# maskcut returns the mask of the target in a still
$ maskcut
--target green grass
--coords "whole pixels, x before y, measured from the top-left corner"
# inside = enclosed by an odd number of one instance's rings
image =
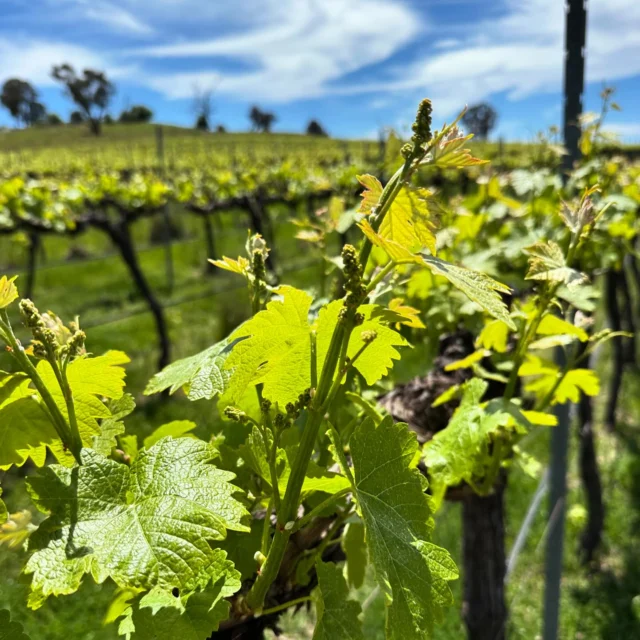
[[[589,571],[579,565],[576,552],[580,531],[579,512],[571,507],[585,503],[578,479],[575,436],[571,444],[568,508],[571,514],[566,529],[560,637],[573,640],[611,639],[640,637],[640,621],[633,616],[630,600],[640,593],[640,566],[636,558],[640,542],[640,401],[636,391],[640,378],[632,373],[626,375],[619,436],[605,435],[598,429],[598,450],[602,471],[607,509],[606,538],[598,564]],[[133,359],[128,368],[128,386],[139,402],[138,408],[127,424],[129,430],[142,437],[159,425],[174,418],[194,419],[203,438],[218,428],[217,412],[206,402],[190,403],[180,396],[166,402],[140,395],[149,377],[153,374],[157,355],[153,323],[117,255],[103,256],[112,247],[99,232],[94,231],[79,240],[93,258],[82,262],[66,262],[72,240],[51,237],[45,241],[47,261],[38,272],[34,300],[43,309],[53,309],[67,320],[78,312],[89,333],[88,347],[97,354],[111,347],[125,350]],[[176,280],[172,294],[165,290],[164,248],[149,246],[150,221],[139,221],[134,230],[142,267],[166,305],[174,358],[193,354],[223,337],[248,313],[246,293],[240,281],[221,273],[213,278],[204,276],[205,252],[198,220],[178,210],[172,213],[183,225],[187,238],[173,246]],[[63,638],[106,640],[116,638],[115,628],[99,625],[113,593],[113,584],[97,586],[87,577],[80,593],[66,598],[52,598],[36,613],[25,608],[29,582],[19,574],[25,554],[0,548],[0,608],[9,608],[35,640],[55,640]],[[527,640],[540,636],[544,579],[544,532],[547,515],[545,506],[539,512],[508,589],[510,639]],[[538,481],[514,469],[510,476],[507,498],[507,525],[508,547],[512,545]],[[435,539],[460,561],[460,506],[449,502],[438,514]],[[287,211],[281,209],[277,229],[281,264],[310,259],[308,250],[295,239]],[[233,212],[223,215],[218,251],[232,256],[240,253],[245,240],[244,219]],[[438,640],[456,640],[465,636],[460,616],[461,582],[454,586],[456,603],[435,635]],[[383,639],[384,603],[380,595],[372,599],[363,617],[367,639]],[[2,478],[6,498],[12,511],[28,506],[21,477],[14,471]],[[287,616],[282,624],[287,638],[311,638],[312,616]],[[315,279],[317,264],[288,274],[287,281],[304,287]],[[548,437],[543,432],[528,448],[544,462],[547,458]],[[0,244],[1,261],[23,262],[21,250],[3,251],[7,244]],[[375,588],[371,572],[358,596],[363,602]],[[8,366],[6,357],[0,357],[0,367]],[[406,372],[400,368],[396,373],[402,378]]]

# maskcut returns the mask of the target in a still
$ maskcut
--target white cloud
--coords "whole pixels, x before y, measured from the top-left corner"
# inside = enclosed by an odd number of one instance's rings
[[[399,69],[388,81],[365,82],[338,90],[342,94],[418,90],[432,98],[439,114],[449,116],[466,104],[483,100],[498,92],[506,92],[509,99],[518,100],[537,93],[560,91],[563,71],[563,57],[564,3],[557,0],[505,0],[506,12],[502,17],[483,20],[467,25],[467,34],[458,38],[455,46],[451,40],[436,41],[435,52]],[[586,69],[587,82],[610,82],[640,74],[640,2],[636,0],[596,0],[589,4]]]
[[[116,79],[134,75],[137,69],[134,65],[122,66],[114,63],[111,59],[93,52],[83,47],[71,44],[42,40],[11,40],[0,37],[0,79],[5,79],[11,77],[23,78],[36,85],[41,86],[54,85],[55,81],[50,76],[52,66],[56,64],[69,63],[78,69],[92,68],[106,71],[109,77]]]
[[[423,26],[417,16],[405,6],[391,0],[283,0],[278,3],[268,3],[259,9],[262,15],[261,26],[234,35],[193,42],[183,42],[136,50],[132,55],[150,58],[206,59],[215,56],[230,58],[247,66],[249,70],[236,72],[194,71],[153,76],[145,80],[149,85],[172,98],[183,98],[191,95],[194,82],[205,84],[216,81],[219,92],[244,99],[282,102],[319,96],[332,92],[331,84],[347,74],[385,60],[401,47],[414,39]]]
[[[53,17],[55,21],[66,22],[77,21],[79,17],[85,19],[96,22],[104,26],[109,30],[119,33],[129,33],[135,35],[149,35],[155,32],[153,28],[130,11],[109,0],[45,0],[57,12]]]
[[[640,123],[634,122],[625,122],[621,123],[617,123],[605,124],[604,129],[604,133],[611,133],[617,136],[626,142],[636,141],[640,140]]]

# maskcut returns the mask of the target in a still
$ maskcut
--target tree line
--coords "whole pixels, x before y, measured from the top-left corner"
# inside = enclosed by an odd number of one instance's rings
[[[111,124],[116,120],[107,112],[116,93],[116,88],[103,71],[88,69],[77,72],[71,64],[54,65],[51,72],[51,77],[63,86],[65,93],[78,108],[70,113],[69,124],[87,124],[93,135],[100,135],[103,124]],[[9,112],[15,120],[17,126],[29,127],[39,125],[62,125],[63,121],[58,114],[48,112],[45,105],[40,101],[38,92],[28,81],[17,78],[10,78],[4,82],[0,95],[0,102]],[[211,130],[212,109],[212,91],[201,91],[194,87],[193,110],[195,114],[195,128],[205,131]],[[273,125],[277,120],[276,115],[255,105],[250,108],[248,115],[253,132],[270,133]],[[118,123],[147,123],[153,119],[153,111],[145,105],[135,105],[120,112]],[[308,135],[328,137],[328,133],[318,121],[313,118],[305,129]],[[225,126],[219,124],[212,129],[218,133],[226,132]]]

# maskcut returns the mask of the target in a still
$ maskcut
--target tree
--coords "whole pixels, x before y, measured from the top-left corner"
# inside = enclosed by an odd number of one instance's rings
[[[326,131],[322,126],[317,120],[313,119],[309,123],[306,130],[306,134],[309,135],[315,136],[328,137],[328,133]]]
[[[153,111],[144,105],[136,105],[122,112],[119,117],[119,121],[122,123],[146,123],[151,121],[153,117]]]
[[[77,111],[73,111],[70,115],[69,123],[73,125],[79,124],[83,124],[86,120],[86,118],[83,113],[80,113],[82,112],[75,110]]]
[[[209,125],[207,117],[203,114],[200,114],[197,119],[195,124],[195,128],[202,131],[208,131],[209,129]]]
[[[480,103],[469,108],[462,118],[462,122],[466,129],[477,137],[482,140],[486,140],[491,130],[495,127],[497,120],[497,113],[493,107],[486,103]]]
[[[30,102],[27,119],[26,125],[31,126],[44,122],[46,118],[46,109],[44,105],[38,101]]]
[[[196,130],[208,131],[210,127],[211,116],[213,112],[212,99],[212,89],[207,89],[201,90],[196,84],[193,90],[194,92],[192,108],[196,118],[195,125]]]
[[[57,114],[53,113],[48,113],[46,116],[45,121],[47,125],[52,126],[58,126],[63,124],[62,120]]]
[[[252,125],[252,131],[269,133],[273,124],[277,119],[273,113],[263,111],[258,107],[254,105],[250,110],[249,115]]]
[[[224,125],[220,124],[216,126],[215,132],[218,133],[226,133],[227,131]]]
[[[114,120],[112,116],[110,114],[106,114],[103,119],[103,123],[106,125],[110,125],[114,124]]]
[[[92,133],[99,135],[101,131],[101,125],[104,114],[115,92],[115,87],[107,78],[104,72],[88,69],[83,70],[82,75],[77,75],[73,67],[67,64],[53,66],[52,77],[64,85],[69,96],[78,106],[88,122]]]
[[[4,84],[0,96],[0,101],[4,107],[6,107],[19,124],[26,126],[32,125],[39,121],[44,117],[45,109],[43,105],[37,101],[38,93],[28,82],[15,78],[7,80]]]

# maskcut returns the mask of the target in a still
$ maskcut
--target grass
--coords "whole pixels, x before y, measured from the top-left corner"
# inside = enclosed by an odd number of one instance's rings
[[[583,497],[577,472],[576,441],[572,440],[561,613],[561,638],[569,640],[610,639],[640,637],[640,621],[633,614],[631,600],[640,593],[640,566],[636,558],[640,542],[640,434],[638,424],[640,401],[636,391],[640,378],[637,374],[627,373],[618,436],[598,432],[598,448],[607,508],[606,537],[597,565],[588,570],[579,565],[576,552],[581,526]],[[133,359],[128,368],[128,387],[140,403],[128,424],[128,429],[142,437],[159,425],[177,417],[197,421],[199,435],[205,437],[217,429],[216,413],[207,402],[190,403],[179,396],[167,403],[140,395],[154,369],[156,356],[154,325],[117,255],[103,255],[111,249],[107,240],[94,230],[79,241],[92,258],[82,262],[65,261],[73,241],[49,237],[45,242],[47,261],[38,272],[34,300],[43,309],[53,309],[67,320],[78,312],[89,333],[88,347],[98,353],[110,348],[124,349]],[[182,224],[186,238],[173,246],[176,280],[173,292],[167,292],[163,248],[149,245],[151,221],[140,221],[134,230],[143,269],[166,305],[174,358],[193,354],[223,337],[249,313],[244,288],[223,273],[213,278],[204,276],[205,253],[198,220],[175,209],[172,216]],[[79,594],[64,598],[52,598],[35,613],[25,608],[29,582],[18,573],[24,561],[24,552],[8,552],[3,546],[0,550],[0,608],[9,608],[34,639],[51,640],[68,637],[80,640],[110,640],[116,637],[115,627],[99,625],[113,594],[113,584],[97,586],[87,577]],[[510,613],[509,638],[519,640],[540,637],[544,580],[544,536],[547,506],[540,510],[508,588]],[[511,472],[507,497],[507,525],[508,547],[512,545],[538,482],[517,469]],[[456,560],[460,561],[460,506],[447,503],[438,514],[434,541],[450,550]],[[287,210],[280,210],[277,231],[282,264],[309,259],[308,251],[295,239]],[[244,220],[233,211],[223,216],[218,252],[233,256],[240,252],[245,239]],[[460,616],[461,582],[453,585],[456,602],[435,634],[438,640],[454,640],[465,636]],[[371,598],[364,616],[365,636],[371,640],[384,638],[384,603],[381,595]],[[26,507],[28,502],[20,475],[13,472],[3,478],[4,495],[13,511]],[[282,622],[286,638],[301,640],[312,636],[313,615],[287,615]],[[317,264],[287,274],[287,280],[297,286],[306,286],[315,279]],[[5,238],[0,245],[2,261],[13,261],[14,269],[0,269],[12,274],[23,259],[21,249],[9,249]],[[543,431],[527,448],[543,462],[548,458],[548,437]],[[357,597],[363,602],[374,592],[375,584],[371,571]],[[0,357],[0,368],[8,364]]]

